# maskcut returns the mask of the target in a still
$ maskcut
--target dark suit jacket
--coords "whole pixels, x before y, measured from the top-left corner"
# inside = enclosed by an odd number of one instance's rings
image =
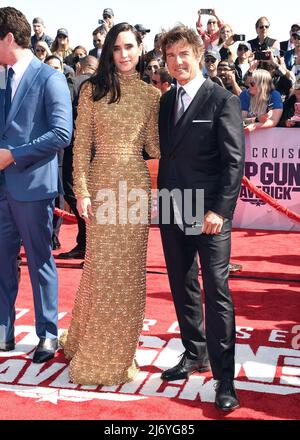
[[[96,58],[97,58],[98,48],[93,48],[95,49],[91,49],[89,52],[89,55],[94,56]]]
[[[280,50],[284,52],[286,52],[288,50],[288,46],[289,40],[281,42],[280,43]]]
[[[207,79],[200,88],[189,107],[175,127],[173,120],[176,89],[171,90],[162,96],[159,121],[161,157],[158,175],[158,189],[170,188],[170,176],[175,166],[178,186],[181,189],[204,189],[204,205],[205,211],[210,210],[228,219],[232,218],[236,204],[244,169],[244,132],[239,98]]]

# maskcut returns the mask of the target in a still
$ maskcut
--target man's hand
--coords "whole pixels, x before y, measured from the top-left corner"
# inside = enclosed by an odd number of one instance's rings
[[[224,222],[224,218],[221,216],[211,211],[208,211],[205,216],[204,218],[204,222],[202,232],[206,234],[211,234],[211,235],[220,233]]]
[[[234,85],[236,83],[236,79],[234,71],[227,71],[226,74],[227,83],[231,85]]]
[[[14,162],[14,159],[10,150],[4,149],[0,149],[0,170],[3,170],[7,168],[10,164]]]

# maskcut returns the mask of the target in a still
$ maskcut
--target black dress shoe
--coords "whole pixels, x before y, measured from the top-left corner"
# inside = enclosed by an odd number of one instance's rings
[[[224,379],[217,382],[216,388],[216,392],[215,403],[217,407],[224,411],[230,411],[235,409],[240,406],[238,398],[235,390],[234,383],[232,379]]]
[[[81,249],[76,246],[76,247],[69,251],[70,252],[61,253],[56,256],[57,259],[84,259],[85,257],[85,251]]]
[[[230,262],[229,265],[229,271],[232,273],[242,271],[242,266],[241,264],[233,263]]]
[[[59,241],[58,237],[55,235],[53,235],[52,238],[52,249],[55,250],[60,249],[61,247],[61,243]]]
[[[15,341],[13,338],[13,340],[5,342],[0,342],[0,351],[5,351],[3,352],[11,351],[15,349]]]
[[[184,352],[180,361],[176,366],[167,370],[162,373],[161,377],[163,380],[174,381],[188,378],[192,373],[197,372],[206,372],[210,370],[210,365],[208,359],[202,361],[198,359],[189,359],[186,352]]]
[[[42,363],[47,361],[53,358],[58,347],[58,340],[57,338],[53,339],[47,338],[40,338],[39,344],[37,345],[32,361],[34,363]]]

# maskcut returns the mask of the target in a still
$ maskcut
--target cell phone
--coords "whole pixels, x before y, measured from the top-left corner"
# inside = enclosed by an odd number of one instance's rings
[[[246,39],[246,38],[245,34],[234,34],[233,36],[233,40],[234,42],[239,41],[245,41]]]
[[[260,61],[269,61],[271,58],[271,52],[269,51],[256,51],[255,54],[254,59]]]
[[[200,13],[206,15],[212,15],[213,13],[213,9],[200,9]]]

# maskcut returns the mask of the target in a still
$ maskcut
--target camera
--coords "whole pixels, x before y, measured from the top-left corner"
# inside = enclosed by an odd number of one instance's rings
[[[271,58],[271,52],[269,51],[256,51],[255,54],[254,59],[260,61],[269,61]]]
[[[199,12],[200,14],[207,15],[212,15],[213,13],[213,9],[200,9]]]
[[[234,34],[233,36],[233,40],[234,42],[241,41],[245,41],[246,39],[246,38],[245,34]]]

